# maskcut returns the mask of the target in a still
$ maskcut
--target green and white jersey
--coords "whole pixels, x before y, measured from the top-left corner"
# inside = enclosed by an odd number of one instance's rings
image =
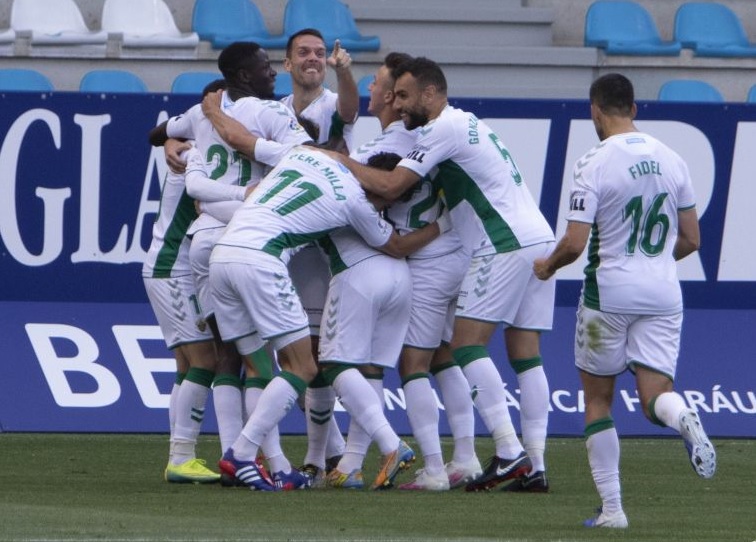
[[[335,231],[319,241],[319,244],[329,258],[331,274],[334,275],[370,257],[386,255],[379,250],[368,245],[360,235],[351,227],[346,227]],[[372,156],[381,152],[394,153],[403,156],[409,151],[414,143],[415,137],[414,133],[406,130],[401,121],[396,121],[387,127],[380,136],[371,141],[364,144],[349,155],[364,164]]]
[[[530,245],[554,240],[554,234],[531,195],[509,152],[493,131],[473,114],[447,105],[438,117],[419,129],[416,144],[399,166],[408,168],[421,176],[430,175],[443,191],[443,196],[450,210],[453,226],[460,236],[464,247],[475,257],[512,251]]]
[[[286,261],[292,249],[321,238],[341,227],[350,226],[371,246],[378,247],[386,244],[392,233],[391,225],[381,218],[352,174],[341,164],[315,148],[298,146],[294,148],[267,176],[233,216],[218,244],[239,249],[229,258],[230,251],[225,250],[224,261],[246,261],[245,254],[249,249],[263,251]]]
[[[673,253],[678,231],[678,211],[695,207],[695,197],[687,166],[678,154],[656,139],[646,134],[635,132],[611,136],[576,161],[570,195],[570,207],[567,220],[593,224],[582,296],[585,307],[612,313],[660,315],[676,313],[682,311],[682,297]]]
[[[408,197],[393,202],[387,210],[388,219],[401,235],[417,230],[435,221],[443,211],[444,205],[439,193],[439,187],[432,182],[429,176],[426,176],[414,186]],[[370,156],[379,152],[395,153],[403,157],[408,155],[416,142],[418,130],[408,131],[400,119],[390,124],[378,138],[363,145],[350,155],[353,159],[366,163]],[[408,257],[412,259],[421,259],[438,257],[453,252],[461,247],[461,241],[457,232],[453,229],[437,238]]]
[[[210,122],[203,114],[200,105],[195,105],[183,114],[169,119],[166,130],[169,137],[192,139],[205,158],[205,169],[208,177],[224,184],[242,186],[259,183],[271,167],[259,161],[250,160],[241,153],[230,147],[217,133]],[[237,120],[255,136],[282,144],[281,156],[293,146],[311,140],[291,112],[279,102],[251,97],[246,97],[233,102],[224,92],[221,104],[222,111]],[[192,232],[207,228],[224,226],[223,223],[204,212],[192,228]]]
[[[142,268],[142,276],[146,278],[172,278],[191,274],[189,259],[189,240],[186,234],[193,220],[197,217],[193,201],[187,194],[185,189],[184,176],[168,171],[161,190],[161,196],[159,209],[152,230],[153,237]]]
[[[323,87],[323,92],[300,113],[302,117],[311,121],[319,127],[319,133],[317,143],[320,144],[343,137],[348,149],[352,149],[352,133],[354,124],[357,119],[345,120],[341,118],[337,111],[338,94]],[[290,111],[294,112],[293,99],[293,93],[280,100]]]

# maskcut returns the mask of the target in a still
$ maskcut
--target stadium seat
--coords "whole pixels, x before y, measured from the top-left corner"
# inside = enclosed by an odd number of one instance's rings
[[[378,51],[380,47],[380,40],[378,36],[362,36],[357,28],[356,24],[349,7],[339,0],[288,0],[284,13],[284,34],[290,36],[303,28],[316,28],[323,34],[327,48],[332,49],[335,40],[339,39],[342,46],[349,51]]]
[[[102,28],[109,33],[122,34],[121,44],[125,47],[194,48],[199,44],[199,36],[195,33],[182,33],[178,28],[168,7],[163,0],[105,0],[102,15]]]
[[[658,100],[663,101],[704,102],[723,102],[724,100],[720,92],[713,86],[703,81],[697,80],[671,80],[664,83],[659,90]]]
[[[287,72],[281,71],[277,73],[275,81],[275,86],[274,93],[277,98],[281,98],[290,94],[293,93],[291,75]]]
[[[86,73],[81,79],[79,88],[80,92],[126,93],[144,93],[148,92],[148,88],[141,78],[135,74],[128,71],[120,70],[93,70]]]
[[[756,85],[753,85],[749,90],[746,101],[749,103],[756,103]]]
[[[287,37],[283,35],[273,36],[268,32],[262,15],[256,5],[249,0],[196,0],[193,10],[192,23],[192,29],[199,35],[200,39],[210,42],[213,49],[221,49],[236,41],[253,41],[264,48],[275,49],[285,49],[287,42]]]
[[[673,56],[680,54],[681,46],[679,42],[666,42],[662,41],[653,18],[644,7],[633,1],[622,1],[598,0],[590,5],[586,14],[584,44],[589,47],[595,47],[603,49],[607,55],[664,56]]]
[[[0,92],[11,91],[28,91],[32,92],[37,91],[48,92],[54,90],[53,84],[46,76],[36,70],[26,69],[0,69]]]
[[[29,32],[31,45],[86,45],[97,44],[102,45],[103,51],[108,38],[105,31],[92,31],[86,26],[82,14],[74,0],[13,0],[10,18],[10,26],[16,33]]]
[[[375,78],[373,74],[367,75],[359,79],[357,83],[358,91],[360,97],[370,97],[370,86],[373,82]]]
[[[221,74],[216,72],[185,72],[177,75],[173,81],[171,89],[171,93],[176,94],[192,94],[201,95],[206,85],[213,81],[223,78]]]
[[[674,34],[683,47],[692,49],[695,56],[710,57],[756,57],[756,45],[751,44],[739,18],[728,6],[714,2],[692,2],[680,5],[675,15]]]

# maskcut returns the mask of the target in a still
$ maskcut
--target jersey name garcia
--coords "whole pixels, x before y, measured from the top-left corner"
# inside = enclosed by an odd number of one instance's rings
[[[592,224],[582,298],[586,307],[607,312],[631,314],[673,314],[682,311],[682,297],[673,253],[678,231],[678,211],[695,207],[695,198],[687,166],[678,154],[656,139],[646,134],[636,132],[616,135],[608,138],[581,157],[574,166],[567,220]]]
[[[507,252],[535,244],[554,240],[554,234],[532,197],[510,153],[491,129],[472,114],[447,105],[437,118],[417,129],[418,135],[414,148],[397,166],[408,168],[421,176],[430,175],[443,191],[443,196],[450,210],[454,228],[459,234],[466,249],[471,251],[473,257]]]

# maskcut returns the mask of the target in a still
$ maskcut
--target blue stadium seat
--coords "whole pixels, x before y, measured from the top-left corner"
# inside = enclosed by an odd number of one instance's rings
[[[722,95],[715,87],[708,83],[698,80],[671,80],[664,83],[659,90],[658,100],[663,101],[704,102],[724,102]]]
[[[277,73],[275,81],[275,86],[274,93],[277,98],[281,98],[288,95],[292,93],[292,82],[290,73],[282,71]]]
[[[342,46],[349,51],[378,51],[380,47],[380,40],[378,36],[362,36],[357,27],[349,7],[339,0],[288,0],[284,13],[284,34],[289,36],[304,28],[315,28],[323,34],[327,48],[332,49],[335,40],[339,39]]]
[[[750,103],[756,103],[756,84],[749,89],[746,102]]]
[[[193,11],[192,22],[192,28],[202,40],[209,41],[214,49],[221,49],[236,41],[252,41],[264,48],[275,49],[285,49],[287,42],[287,37],[283,35],[275,36],[270,34],[267,29],[262,15],[257,6],[249,0],[196,0]]]
[[[695,56],[710,57],[756,57],[756,46],[750,43],[748,37],[738,16],[727,6],[714,2],[693,2],[682,4],[676,12],[674,29],[675,37],[681,43],[683,47],[693,49]]]
[[[117,93],[144,93],[148,92],[148,88],[141,78],[132,72],[121,70],[93,70],[86,73],[81,79],[79,88],[79,92]]]
[[[645,8],[633,1],[621,1],[599,0],[589,6],[586,14],[585,25],[585,38],[584,42],[586,46],[604,49],[607,55],[666,56],[674,56],[680,54],[681,46],[679,42],[666,42],[662,41],[653,18]]]
[[[359,79],[357,83],[358,91],[360,97],[370,97],[370,86],[373,82],[376,76],[372,75],[366,75]]]
[[[201,95],[206,85],[218,79],[222,78],[221,74],[217,72],[185,72],[177,75],[173,81],[171,91],[174,94],[192,94]]]
[[[27,91],[32,92],[36,91],[49,92],[54,90],[52,82],[44,75],[36,70],[28,69],[16,69],[11,68],[7,69],[0,69],[0,92],[11,91]]]

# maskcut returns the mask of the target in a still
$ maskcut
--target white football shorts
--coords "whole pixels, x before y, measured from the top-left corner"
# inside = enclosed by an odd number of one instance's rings
[[[205,325],[198,304],[194,282],[191,274],[173,278],[143,278],[148,298],[169,349],[173,349],[181,345],[212,340],[212,333]]]

